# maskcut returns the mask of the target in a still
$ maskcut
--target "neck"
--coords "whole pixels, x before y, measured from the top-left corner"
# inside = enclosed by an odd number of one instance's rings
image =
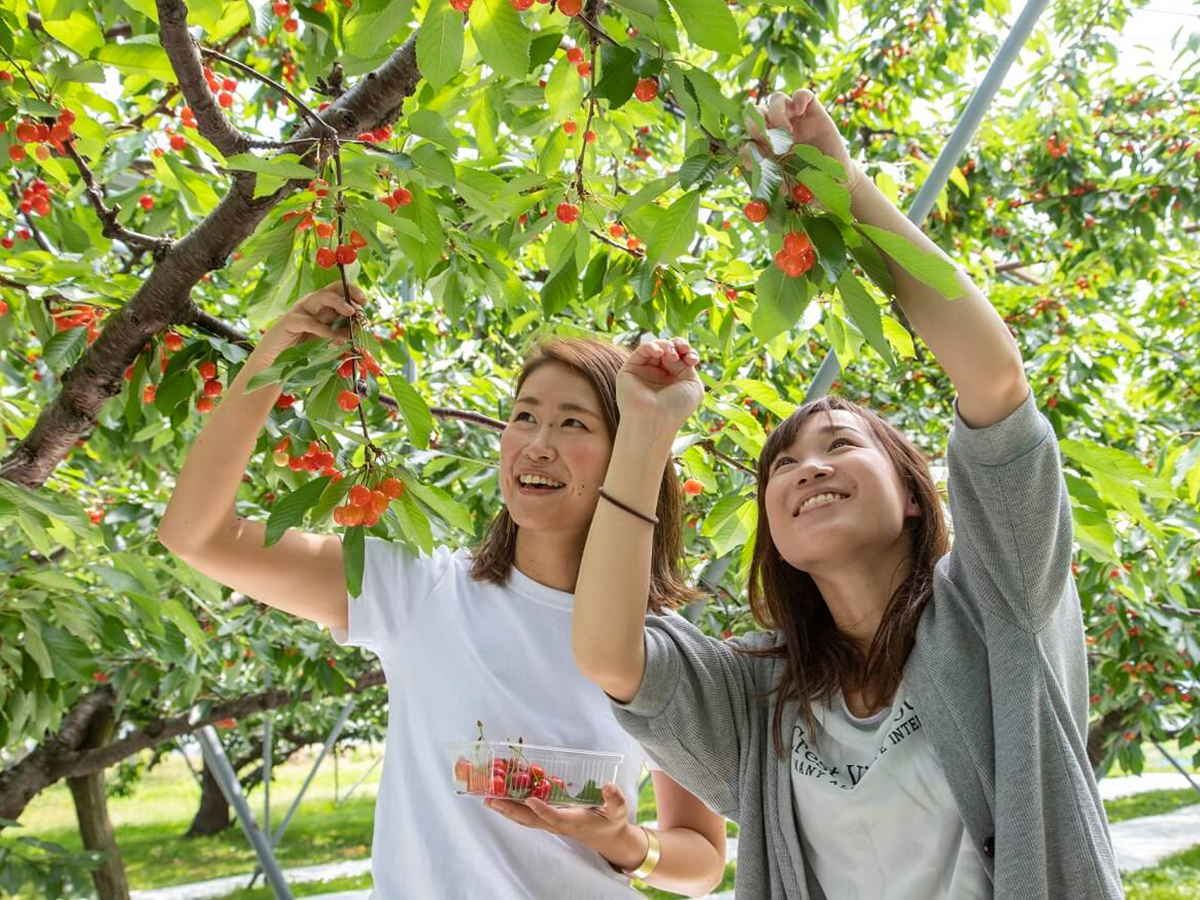
[[[567,534],[561,531],[533,531],[518,527],[514,564],[521,573],[542,585],[565,592],[574,593],[587,534],[577,535]]]
[[[906,535],[881,554],[873,554],[870,562],[864,561],[862,552],[849,559],[823,563],[821,567],[810,572],[839,630],[856,642],[865,655],[875,637],[890,599],[912,570],[912,555],[911,542]]]

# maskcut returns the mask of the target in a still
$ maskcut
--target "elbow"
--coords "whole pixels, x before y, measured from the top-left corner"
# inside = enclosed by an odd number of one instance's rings
[[[724,880],[726,865],[723,848],[713,847],[713,859],[711,864],[705,868],[705,879],[692,890],[688,892],[688,896],[695,897],[704,897],[716,892]]]
[[[172,517],[169,508],[158,524],[157,537],[160,543],[175,556],[186,561],[193,552],[197,543],[197,534],[194,528],[185,527],[177,517]]]
[[[635,693],[642,677],[634,659],[627,659],[624,655],[599,646],[593,641],[581,640],[574,635],[572,644],[575,663],[581,674],[612,697],[624,702]]]

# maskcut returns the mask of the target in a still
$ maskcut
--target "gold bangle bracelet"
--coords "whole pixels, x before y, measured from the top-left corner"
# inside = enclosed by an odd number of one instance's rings
[[[651,875],[658,865],[661,857],[661,843],[655,831],[640,826],[647,837],[648,845],[647,855],[637,869],[630,871],[626,870],[626,874],[633,878],[644,880]]]

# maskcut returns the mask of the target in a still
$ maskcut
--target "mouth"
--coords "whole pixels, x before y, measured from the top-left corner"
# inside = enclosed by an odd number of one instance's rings
[[[793,514],[794,517],[820,509],[828,507],[841,501],[849,499],[849,495],[838,492],[825,492],[807,498]]]
[[[565,488],[565,483],[544,475],[532,474],[517,475],[517,481],[519,492],[525,495],[540,495],[549,494]]]

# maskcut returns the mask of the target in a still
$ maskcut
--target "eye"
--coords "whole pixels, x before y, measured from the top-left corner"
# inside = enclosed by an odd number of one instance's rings
[[[795,463],[795,459],[784,454],[783,456],[777,457],[774,464],[773,469],[778,469],[788,464]]]
[[[513,422],[526,421],[533,421],[533,417],[531,413],[527,411],[519,411],[515,413],[514,412],[512,420]]]
[[[836,448],[839,444],[843,444],[847,446],[854,446],[853,442],[844,437],[840,437],[833,440],[830,445],[830,449]]]
[[[571,425],[571,423],[575,423],[572,427],[577,426],[583,428],[587,431],[587,426],[583,421],[576,418],[568,418],[563,420],[563,425]]]

